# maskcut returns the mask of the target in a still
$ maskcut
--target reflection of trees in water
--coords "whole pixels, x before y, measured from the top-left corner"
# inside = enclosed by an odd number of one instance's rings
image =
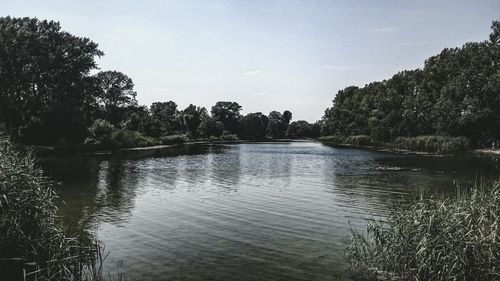
[[[456,193],[456,184],[460,184],[460,187],[473,185],[476,179],[475,168],[479,167],[484,180],[492,179],[489,175],[497,174],[498,170],[494,163],[465,157],[435,157],[412,155],[379,154],[374,157],[375,153],[367,154],[360,153],[356,156],[344,159],[341,157],[326,159],[323,168],[324,181],[332,183],[327,191],[334,193],[338,202],[347,209],[355,209],[368,216],[386,214],[397,205],[406,204],[418,197],[422,193],[450,195]]]
[[[115,158],[108,161],[101,162],[100,169],[98,187],[98,191],[95,198],[96,211],[96,215],[107,220],[114,221],[120,221],[127,217],[134,205],[134,201],[136,194],[137,187],[141,177],[141,174],[136,162]]]
[[[60,197],[58,204],[62,222],[71,231],[75,232],[84,238],[95,230],[97,221],[105,218],[111,221],[119,221],[126,218],[132,208],[138,183],[141,178],[136,164],[119,158],[104,161],[92,158],[55,158],[53,159],[41,159],[40,163],[46,174],[55,180],[61,183],[58,189],[58,193]]]
[[[46,175],[60,183],[57,189],[58,194],[60,198],[57,202],[60,217],[63,224],[69,231],[74,233],[83,239],[88,238],[88,235],[95,230],[95,226],[93,218],[95,211],[95,206],[94,201],[98,190],[97,188],[99,177],[100,162],[94,158],[62,158],[40,159],[39,162]]]
[[[153,153],[128,153],[120,157],[115,157],[107,159],[99,159],[88,157],[60,158],[48,158],[40,159],[40,164],[47,175],[61,183],[58,189],[60,199],[58,203],[61,219],[64,225],[82,235],[86,235],[96,229],[96,223],[104,219],[110,222],[119,222],[129,217],[130,212],[134,207],[134,202],[140,182],[152,181],[148,185],[175,188],[179,177],[179,158],[186,157],[184,175],[190,181],[194,181],[198,178],[206,175],[206,171],[209,167],[207,161],[198,163],[199,157],[190,157],[193,155],[201,155],[200,157],[208,157],[200,154],[212,153],[217,154],[228,149],[223,147],[199,145],[188,145],[174,148],[167,149]]]
[[[209,164],[211,167],[211,178],[217,186],[228,188],[232,190],[237,189],[237,185],[239,184],[241,170],[240,163],[240,145],[234,146],[229,146],[225,153],[210,153],[211,158]]]

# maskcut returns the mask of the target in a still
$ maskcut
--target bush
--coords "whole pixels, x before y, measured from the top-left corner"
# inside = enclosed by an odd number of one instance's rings
[[[105,120],[99,119],[95,120],[91,127],[89,128],[89,132],[90,136],[85,140],[85,143],[98,144],[105,146],[113,146],[113,141],[112,139],[115,128],[111,123]]]
[[[220,140],[227,141],[232,141],[239,140],[238,136],[235,134],[231,134],[227,132],[224,132],[219,138]]]
[[[94,271],[89,276],[85,277],[92,269],[100,253],[96,251],[94,241],[90,241],[88,245],[82,245],[75,239],[66,235],[58,225],[56,221],[56,215],[57,209],[54,203],[56,196],[53,187],[53,183],[43,176],[41,170],[37,169],[32,155],[18,152],[6,138],[0,135],[0,265],[1,279],[14,280],[26,280],[26,274],[32,273],[27,279],[32,280],[86,280],[97,278]]]
[[[350,136],[345,139],[345,142],[353,146],[369,146],[373,145],[371,137],[366,135],[353,135],[355,136]]]
[[[158,144],[155,140],[149,137],[146,137],[135,131],[130,131],[126,129],[120,129],[113,132],[112,137],[112,143],[113,147],[120,148],[136,147],[147,146],[152,146]]]
[[[469,147],[469,141],[466,137],[461,137],[439,136],[430,135],[428,136],[406,137],[400,137],[396,138],[395,142],[399,149],[403,149],[411,151],[416,151],[433,153],[446,154],[452,154],[463,153],[467,151]]]
[[[333,135],[331,136],[326,136],[320,137],[317,139],[321,142],[322,142],[335,145],[339,145],[344,144],[344,137],[340,136]]]
[[[389,216],[387,222],[373,222],[369,223],[365,234],[354,233],[345,253],[351,271],[356,278],[362,280],[499,280],[500,272],[500,182],[486,189],[476,189],[456,199],[439,199],[433,198],[421,199],[409,207],[396,210]]]
[[[160,141],[161,143],[166,145],[177,144],[181,144],[189,140],[188,139],[185,135],[169,135],[161,137]]]

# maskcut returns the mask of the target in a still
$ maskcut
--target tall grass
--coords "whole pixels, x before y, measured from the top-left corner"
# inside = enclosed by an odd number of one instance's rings
[[[408,208],[395,210],[386,222],[369,222],[365,233],[353,232],[352,238],[346,250],[345,255],[353,275],[359,280],[500,280],[500,183],[496,183],[486,188],[476,188],[469,193],[463,194],[454,199],[432,198],[421,198]]]
[[[400,137],[396,138],[395,143],[399,149],[403,149],[411,151],[416,151],[433,153],[446,154],[453,154],[462,153],[466,152],[469,148],[469,140],[464,137],[436,136],[431,135],[426,136],[408,137]]]
[[[74,237],[67,236],[57,221],[57,209],[54,201],[56,197],[53,183],[45,177],[37,167],[31,154],[19,152],[7,138],[0,136],[0,279],[5,280],[102,280],[101,272],[103,257],[99,244],[93,239],[87,243],[83,244]]]
[[[161,136],[160,142],[165,145],[181,144],[186,142],[189,140],[187,136],[186,135],[182,135],[177,134],[173,135],[166,135],[162,137]]]

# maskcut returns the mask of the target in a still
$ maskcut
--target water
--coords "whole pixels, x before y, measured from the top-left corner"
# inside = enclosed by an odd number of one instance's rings
[[[424,190],[434,193],[450,194],[455,191],[455,184],[466,185],[498,177],[498,163],[489,159],[411,156],[354,149],[338,149],[312,142],[291,143],[220,145],[192,145],[144,155],[138,154],[119,157],[41,159],[42,167],[52,176],[62,182],[59,192],[66,204],[60,203],[60,213],[65,216],[64,223],[97,235],[110,252],[105,268],[115,274],[117,268],[127,276],[128,280],[336,280],[346,278],[342,252],[352,227],[362,230],[369,218],[383,219],[395,204],[404,204]]]

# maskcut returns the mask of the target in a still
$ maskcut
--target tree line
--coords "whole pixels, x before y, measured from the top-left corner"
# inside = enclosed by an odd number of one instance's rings
[[[333,135],[344,137],[358,135],[365,135],[377,142],[392,142],[398,137],[413,137],[423,135],[435,135],[455,137],[459,136],[468,138],[473,146],[491,146],[492,142],[500,140],[500,22],[494,20],[489,40],[481,42],[469,42],[458,48],[446,48],[439,54],[426,59],[424,68],[399,72],[391,78],[380,82],[373,82],[363,87],[351,86],[339,91],[333,101],[333,106],[327,109],[321,121],[321,132],[322,136]]]
[[[280,112],[273,111],[266,115],[259,112],[241,115],[242,108],[237,102],[219,101],[209,110],[192,104],[181,110],[174,101],[154,102],[150,107],[138,105],[132,79],[120,71],[101,71],[91,76],[91,71],[99,69],[95,59],[104,55],[96,43],[87,38],[78,37],[62,30],[59,22],[27,18],[1,17],[0,22],[0,102],[0,125],[16,141],[29,144],[55,144],[62,143],[75,144],[90,142],[110,141],[114,138],[144,140],[150,143],[170,135],[181,135],[187,138],[201,139],[227,137],[257,140],[268,138],[301,138],[318,136],[320,129],[319,124],[311,124],[305,121],[291,122],[293,114],[289,111]]]
[[[439,54],[426,59],[423,69],[401,71],[389,79],[359,87],[351,86],[339,91],[321,120],[313,124],[302,120],[292,122],[292,113],[273,111],[266,115],[260,112],[241,115],[242,106],[235,102],[219,101],[210,110],[192,104],[181,110],[174,101],[155,102],[149,106],[138,105],[132,79],[120,71],[102,71],[90,74],[99,68],[95,60],[105,54],[88,38],[78,37],[62,30],[58,22],[28,18],[1,17],[0,23],[0,126],[16,141],[29,144],[87,143],[114,142],[122,146],[129,146],[174,141],[173,135],[184,139],[235,138],[255,140],[285,138],[314,138],[320,136],[334,136],[338,137],[365,136],[376,142],[393,142],[398,139],[420,136],[466,137],[473,146],[486,146],[500,139],[500,39],[500,23],[494,20],[489,40],[467,43],[458,48],[446,48]]]

